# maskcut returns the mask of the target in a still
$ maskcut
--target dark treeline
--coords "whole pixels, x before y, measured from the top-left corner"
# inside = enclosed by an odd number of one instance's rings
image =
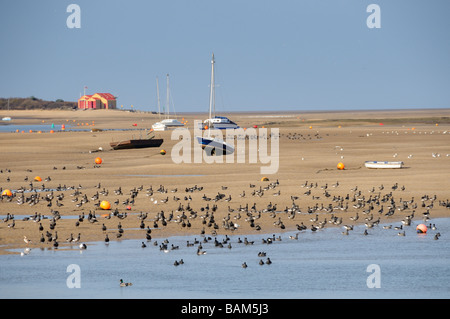
[[[9,110],[22,110],[45,109],[77,109],[77,102],[70,102],[59,99],[55,101],[46,101],[33,96],[26,98],[9,98]],[[0,98],[0,110],[8,110],[8,98]]]

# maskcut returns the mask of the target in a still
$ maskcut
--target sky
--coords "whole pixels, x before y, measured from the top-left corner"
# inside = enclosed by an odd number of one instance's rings
[[[450,0],[201,0],[127,0],[13,0],[0,2],[0,97],[36,97],[46,100],[76,101],[87,86],[86,93],[107,92],[117,96],[119,106],[145,111],[157,111],[156,77],[158,77],[162,107],[166,100],[166,74],[170,75],[171,112],[207,112],[209,107],[209,90],[212,52],[215,56],[216,86],[216,108],[218,112],[241,111],[282,111],[438,108],[450,107]],[[69,4],[77,4],[80,9],[80,28],[68,28],[67,20],[74,11],[66,12]],[[377,4],[380,9],[378,19],[374,20],[374,11],[366,12],[369,4]],[[379,28],[369,28],[367,19],[380,22]]]

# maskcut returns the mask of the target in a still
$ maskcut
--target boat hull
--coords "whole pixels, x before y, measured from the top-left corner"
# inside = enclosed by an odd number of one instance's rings
[[[378,161],[366,161],[365,163],[365,167],[369,168],[378,169],[397,169],[402,168],[403,164],[403,162],[396,162]]]
[[[198,124],[200,129],[206,129],[203,127],[207,126],[210,128],[223,130],[228,129],[238,129],[240,128],[237,124],[226,117],[220,116],[216,116],[216,117],[205,120],[203,124],[202,123]]]
[[[203,150],[205,150],[208,155],[225,155],[234,153],[234,147],[228,144],[221,140],[212,138],[204,137],[197,136],[196,138],[198,143],[200,144]]]
[[[163,131],[180,127],[184,127],[184,124],[174,119],[166,119],[152,125],[152,129],[155,131]]]
[[[137,139],[133,140],[126,140],[118,142],[111,142],[110,145],[114,150],[126,149],[143,148],[157,147],[161,146],[164,140],[162,139]]]

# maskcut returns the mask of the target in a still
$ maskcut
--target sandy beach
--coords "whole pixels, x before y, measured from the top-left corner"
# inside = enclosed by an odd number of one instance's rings
[[[59,246],[67,245],[67,239],[80,235],[80,242],[103,241],[107,235],[110,240],[146,239],[146,229],[150,228],[152,238],[189,234],[207,235],[274,233],[294,230],[303,223],[310,232],[312,227],[335,227],[367,223],[369,229],[374,222],[399,222],[410,216],[416,221],[428,217],[450,217],[450,209],[445,206],[450,201],[450,110],[446,109],[381,111],[234,113],[227,115],[243,128],[264,127],[269,131],[279,129],[279,164],[276,174],[262,175],[260,169],[268,163],[250,163],[247,157],[245,163],[173,163],[170,150],[180,141],[171,139],[172,131],[155,132],[156,137],[164,138],[162,147],[126,150],[112,150],[108,143],[145,135],[140,129],[150,128],[159,118],[156,114],[115,110],[73,111],[0,111],[1,117],[10,116],[14,125],[55,124],[55,132],[0,133],[0,188],[12,190],[13,196],[3,196],[0,205],[0,254],[10,253],[7,249],[29,247],[54,247],[48,239],[57,235]],[[363,162],[370,161],[404,161],[403,169],[367,169]],[[204,120],[207,114],[179,114],[178,119],[183,118],[192,134],[195,120]],[[102,199],[111,202],[111,210],[103,210],[97,206]],[[344,171],[335,168],[340,161],[346,165]],[[51,220],[57,215],[56,226],[50,230]],[[102,164],[95,165],[95,157],[102,157]],[[117,239],[119,222],[124,230]],[[390,205],[395,213],[387,217]],[[88,220],[89,213],[95,214],[95,219]],[[38,222],[30,218],[40,214]],[[35,176],[40,176],[43,181],[34,181]],[[160,155],[161,148],[167,151],[166,155]],[[77,226],[80,214],[85,217]],[[25,244],[23,236],[32,241]],[[163,211],[165,219],[158,218]],[[63,124],[66,131],[59,131]],[[81,204],[83,197],[89,200]],[[260,181],[265,176],[269,181]]]

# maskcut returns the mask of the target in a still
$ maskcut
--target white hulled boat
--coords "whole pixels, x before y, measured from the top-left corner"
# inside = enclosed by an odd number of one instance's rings
[[[210,118],[204,121],[204,125],[215,129],[238,129],[239,127],[236,123],[232,121],[228,118],[224,116],[215,116],[212,118]]]
[[[397,169],[402,168],[404,162],[400,161],[391,162],[387,161],[366,161],[365,163],[365,167],[369,168],[382,169],[390,168],[391,169]]]
[[[162,131],[173,128],[179,127],[183,127],[185,125],[179,121],[175,119],[165,119],[152,125],[153,130],[156,131]]]
[[[183,127],[185,125],[176,119],[170,118],[169,119],[170,114],[169,107],[170,103],[169,76],[167,73],[167,90],[166,105],[166,109],[164,113],[166,117],[166,118],[152,125],[152,129],[155,131],[162,131],[179,127]],[[158,104],[158,108],[159,114],[161,114],[160,109],[160,105],[159,90],[158,77],[157,79],[157,88]]]

